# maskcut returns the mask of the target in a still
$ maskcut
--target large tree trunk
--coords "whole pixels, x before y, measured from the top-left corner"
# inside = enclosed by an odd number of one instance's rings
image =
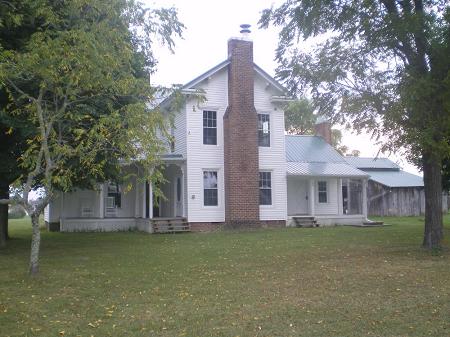
[[[8,205],[6,204],[0,204],[0,248],[2,248],[6,246],[6,240],[9,239],[8,232]],[[6,186],[0,185],[0,199],[9,199],[9,186]]]
[[[430,249],[439,248],[443,237],[442,197],[442,182],[441,161],[428,153],[424,153],[423,158],[424,189],[425,191],[425,226],[423,244],[424,247]]]
[[[38,212],[33,212],[31,216],[32,224],[32,234],[31,251],[30,260],[29,273],[32,275],[36,275],[39,271],[39,257],[40,239],[39,216],[39,214],[35,214]]]

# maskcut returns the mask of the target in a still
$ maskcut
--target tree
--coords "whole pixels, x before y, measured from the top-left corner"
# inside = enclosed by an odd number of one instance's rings
[[[312,135],[316,132],[314,126],[317,120],[317,116],[314,112],[314,106],[311,100],[305,98],[289,102],[286,106],[284,111],[285,115],[285,128],[288,134],[307,135]],[[331,129],[331,144],[340,154],[345,155],[348,151],[348,147],[342,144],[342,132],[338,129]],[[352,153],[360,152],[357,150],[353,150]]]
[[[279,65],[277,74],[293,92],[310,91],[319,113],[325,114],[343,123],[351,123],[356,130],[371,129],[377,139],[382,133],[389,139],[381,150],[396,150],[403,148],[409,159],[423,169],[426,201],[425,210],[425,225],[423,246],[429,248],[440,247],[443,236],[441,185],[441,175],[442,161],[449,156],[450,102],[450,4],[444,0],[429,0],[317,1],[287,1],[279,7],[264,10],[260,22],[261,27],[267,27],[271,24],[282,27],[276,55]],[[301,51],[296,43],[298,39],[310,40],[318,38],[311,50]]]
[[[342,144],[342,132],[338,129],[332,129],[331,132],[331,145],[342,155],[346,155],[349,150],[347,146]]]
[[[303,98],[304,99],[295,100],[287,104],[284,111],[285,115],[285,127],[286,131],[290,134],[314,134],[314,126],[317,117],[314,113],[314,108],[310,100]]]
[[[0,199],[9,199],[9,186],[19,178],[22,172],[21,168],[18,164],[18,160],[20,156],[26,149],[26,140],[31,133],[36,131],[34,127],[7,112],[14,110],[14,102],[10,98],[5,88],[0,88],[0,161],[2,164],[0,167]],[[23,49],[32,34],[36,32],[39,27],[44,22],[39,20],[34,20],[39,2],[35,0],[33,8],[31,2],[25,1],[15,1],[12,0],[0,2],[0,50],[3,49],[19,51]],[[8,238],[8,204],[0,204],[0,247],[4,247]]]
[[[31,216],[33,229],[30,262],[30,274],[37,274],[39,267],[39,248],[40,242],[39,217],[57,189],[68,191],[77,186],[95,188],[96,183],[109,179],[119,179],[122,165],[127,164],[139,164],[144,168],[149,179],[157,179],[161,176],[158,171],[159,156],[165,145],[159,134],[166,134],[167,121],[157,108],[152,108],[156,89],[151,87],[148,81],[148,74],[156,65],[152,50],[152,44],[155,37],[172,49],[174,36],[180,36],[184,27],[178,20],[176,9],[148,9],[133,1],[121,0],[107,1],[93,0],[89,2],[76,0],[64,2],[41,1],[38,7],[31,1],[33,8],[37,8],[35,20],[44,21],[42,28],[32,34],[24,49],[20,51],[4,49],[0,51],[0,83],[7,91],[15,108],[8,113],[23,119],[36,128],[36,132],[26,139],[27,147],[20,157],[20,164],[25,172],[17,181],[22,191],[11,200],[3,199],[1,203],[17,203],[23,206]],[[28,199],[30,191],[38,186],[45,192],[36,204],[31,204]]]
[[[450,192],[450,158],[448,158],[443,161],[443,167],[442,172],[443,170],[443,175],[442,180],[443,190],[447,192]]]

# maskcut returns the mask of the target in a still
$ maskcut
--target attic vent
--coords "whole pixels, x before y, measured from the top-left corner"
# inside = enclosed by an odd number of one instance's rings
[[[250,27],[252,26],[249,24],[241,24],[240,27],[241,28],[240,32],[244,37],[248,37],[248,36],[251,32]]]

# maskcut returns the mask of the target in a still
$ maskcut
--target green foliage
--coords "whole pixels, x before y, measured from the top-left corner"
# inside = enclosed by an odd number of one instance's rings
[[[285,127],[286,131],[290,134],[314,134],[314,125],[316,121],[316,116],[314,113],[314,109],[313,105],[311,101],[305,98],[297,100],[288,103],[284,109],[285,117]]]
[[[357,130],[370,129],[377,140],[382,135],[387,135],[388,142],[384,145],[383,150],[397,150],[401,147],[406,148],[409,159],[418,163],[424,151],[431,152],[437,159],[449,156],[450,104],[450,7],[447,1],[363,1],[318,1],[287,1],[279,7],[264,10],[260,21],[261,27],[267,27],[271,24],[281,27],[280,39],[276,57],[279,63],[277,73],[292,92],[301,93],[311,91],[318,112],[329,116],[335,121],[350,125]],[[311,40],[314,44],[310,50],[301,49],[297,43],[298,39]]]
[[[8,211],[8,215],[9,219],[19,219],[23,218],[26,214],[23,208],[17,205],[10,205]]]
[[[314,106],[311,100],[305,98],[289,102],[284,109],[285,117],[285,128],[288,134],[307,135],[312,135],[316,132],[314,126],[318,117],[314,112]],[[340,154],[345,155],[348,151],[348,147],[342,144],[342,132],[338,129],[331,129],[331,144]],[[359,150],[353,150],[352,154],[359,154]]]
[[[345,155],[348,151],[348,147],[346,145],[342,145],[342,132],[338,129],[332,129],[331,132],[331,144],[341,155]]]
[[[0,81],[13,103],[9,112],[11,116],[26,121],[38,131],[26,139],[27,147],[20,157],[21,166],[29,173],[39,168],[32,184],[43,186],[49,192],[56,187],[67,191],[76,186],[93,187],[95,182],[110,179],[121,180],[120,167],[124,164],[139,163],[141,167],[148,168],[146,173],[150,178],[150,171],[158,165],[158,157],[165,145],[160,135],[165,136],[169,120],[159,110],[151,107],[158,88],[152,88],[148,81],[148,75],[156,65],[152,50],[155,39],[171,48],[174,44],[173,38],[181,33],[184,27],[178,20],[175,9],[149,9],[134,1],[118,0],[108,2],[76,0],[56,4],[50,1],[41,1],[38,7],[34,1],[26,2],[32,19],[40,23],[39,27],[29,38],[19,50],[5,48],[0,55]],[[25,18],[19,5],[9,17]],[[1,21],[20,24],[21,20],[7,19]]]

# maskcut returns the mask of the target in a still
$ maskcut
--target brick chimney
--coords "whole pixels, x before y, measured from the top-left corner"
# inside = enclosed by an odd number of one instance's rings
[[[230,62],[228,69],[228,106],[223,118],[224,132],[225,200],[225,221],[227,226],[234,228],[238,227],[259,226],[259,167],[257,121],[257,115],[254,103],[254,79],[253,56],[253,42],[246,39],[233,38],[228,41],[228,54]]]
[[[331,125],[330,121],[323,119],[325,118],[319,117],[314,127],[315,129],[315,135],[323,137],[326,142],[331,145],[332,142]]]

